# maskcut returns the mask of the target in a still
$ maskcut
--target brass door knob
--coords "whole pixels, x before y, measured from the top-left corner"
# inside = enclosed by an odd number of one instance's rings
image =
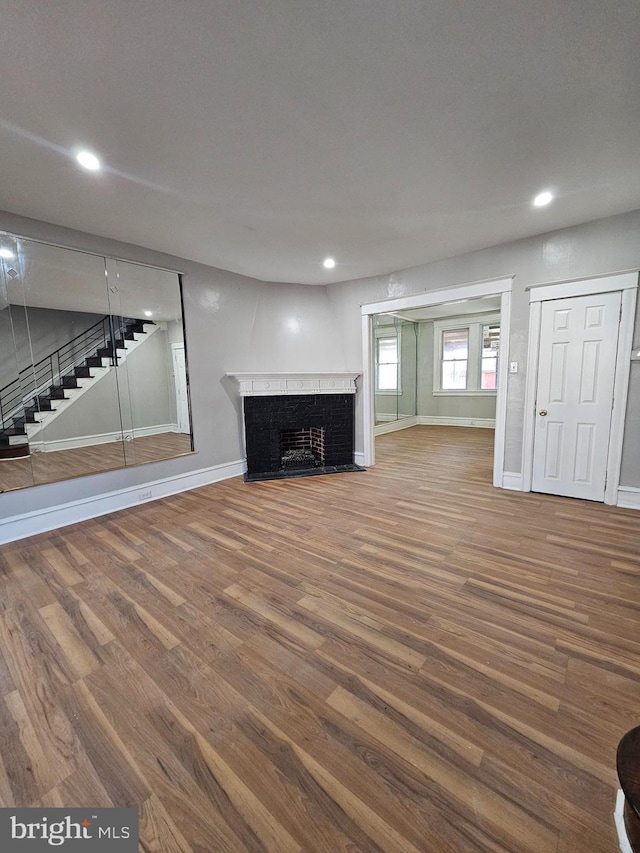
[[[539,411],[539,415],[545,417],[543,416],[547,416],[548,413],[546,409],[543,409]]]

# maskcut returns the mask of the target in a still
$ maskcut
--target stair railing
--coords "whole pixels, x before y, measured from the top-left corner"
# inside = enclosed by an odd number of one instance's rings
[[[13,418],[21,417],[25,404],[29,405],[33,400],[37,406],[37,398],[55,384],[66,374],[83,364],[85,359],[100,349],[106,349],[110,340],[112,343],[108,357],[111,366],[117,366],[116,340],[125,334],[127,322],[134,318],[119,317],[106,315],[91,327],[78,335],[36,363],[21,370],[15,380],[0,389],[0,429],[4,429],[12,424]]]

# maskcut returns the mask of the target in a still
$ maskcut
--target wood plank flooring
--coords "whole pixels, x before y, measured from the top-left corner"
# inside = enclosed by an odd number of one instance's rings
[[[142,850],[151,853],[394,851],[525,853],[610,853],[617,849],[613,824],[616,746],[623,733],[640,722],[639,517],[635,512],[574,500],[491,488],[492,432],[480,429],[417,427],[378,438],[378,465],[364,473],[247,484],[234,479],[0,548],[0,803],[9,806],[139,806]]]

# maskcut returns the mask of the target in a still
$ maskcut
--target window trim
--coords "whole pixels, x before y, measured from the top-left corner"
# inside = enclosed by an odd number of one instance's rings
[[[501,318],[499,313],[491,313],[452,317],[433,321],[434,335],[433,396],[496,396],[497,389],[481,389],[482,353],[482,327],[486,325],[500,325]],[[452,330],[468,330],[468,354],[467,389],[442,389],[443,332]],[[499,374],[499,360],[497,373]]]

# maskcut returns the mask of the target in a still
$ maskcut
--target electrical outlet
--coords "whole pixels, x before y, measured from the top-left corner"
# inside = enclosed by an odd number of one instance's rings
[[[510,365],[510,370],[509,372],[513,374],[518,373],[518,362],[511,362]]]
[[[150,490],[145,490],[147,491],[140,492],[139,495],[139,501],[143,501],[148,500],[152,498],[152,491]]]

